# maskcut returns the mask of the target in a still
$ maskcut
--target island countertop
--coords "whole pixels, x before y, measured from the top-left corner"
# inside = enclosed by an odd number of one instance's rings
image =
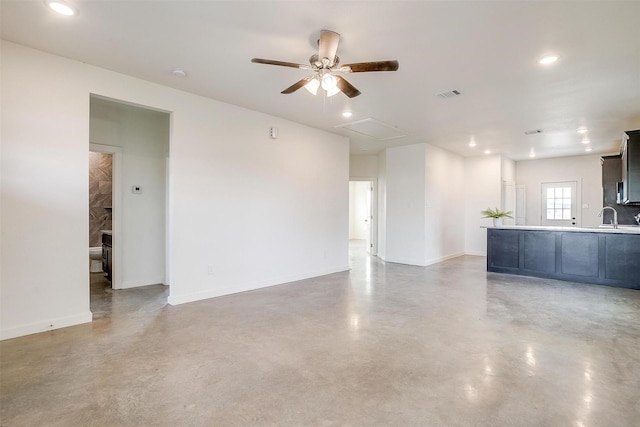
[[[533,231],[537,230],[546,231],[572,232],[595,233],[605,233],[628,234],[640,234],[640,226],[634,225],[619,225],[617,229],[610,225],[603,225],[596,227],[570,227],[548,226],[522,225],[504,225],[500,226],[481,226],[481,228],[493,229],[516,230],[528,230]]]
[[[640,289],[640,227],[623,227],[616,229],[605,227],[587,228],[530,226],[488,226],[487,231],[487,271],[555,279],[635,289]]]

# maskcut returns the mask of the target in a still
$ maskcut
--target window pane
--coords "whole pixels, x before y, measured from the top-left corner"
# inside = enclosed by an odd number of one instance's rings
[[[563,218],[563,214],[562,209],[555,209],[555,213],[554,218],[557,219],[561,219]]]
[[[571,210],[569,209],[563,209],[563,219],[566,220],[570,220],[571,218]]]
[[[562,199],[562,207],[565,209],[571,209],[571,199]]]
[[[553,198],[554,196],[554,189],[552,188],[547,188],[547,199]]]
[[[566,198],[571,198],[571,188],[569,187],[567,187],[563,189],[563,197]]]
[[[546,219],[550,219],[548,220],[554,219],[554,210],[552,209],[547,209],[547,215]]]
[[[563,190],[562,188],[555,188],[555,198],[562,198]]]

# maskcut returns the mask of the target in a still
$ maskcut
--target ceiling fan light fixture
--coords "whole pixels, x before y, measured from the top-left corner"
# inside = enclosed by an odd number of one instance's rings
[[[317,93],[320,83],[317,78],[314,77],[307,83],[304,86],[305,89],[315,96]]]
[[[322,88],[328,92],[334,89],[336,89],[337,84],[337,80],[336,77],[329,73],[322,75]]]
[[[378,61],[347,64],[340,67],[340,58],[336,55],[340,37],[338,33],[328,30],[321,30],[318,42],[318,53],[312,55],[309,59],[309,65],[300,64],[289,62],[259,58],[252,58],[251,63],[266,64],[307,70],[311,70],[317,74],[303,78],[281,92],[283,94],[291,94],[303,87],[315,96],[320,85],[325,91],[325,96],[332,96],[340,92],[349,98],[359,96],[361,92],[341,76],[331,74],[335,72],[365,72],[396,71],[399,65],[397,60]]]
[[[341,92],[339,88],[337,86],[332,88],[326,89],[327,95],[328,96],[330,97],[336,95],[336,94]]]

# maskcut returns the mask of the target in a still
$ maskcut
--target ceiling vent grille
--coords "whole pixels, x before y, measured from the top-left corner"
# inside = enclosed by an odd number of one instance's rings
[[[439,93],[436,96],[440,97],[438,98],[446,99],[454,97],[461,95],[461,92],[457,90],[449,90],[451,91],[447,91]]]
[[[537,130],[533,130],[525,131],[524,134],[527,135],[531,135],[543,133],[543,130],[539,129],[535,129]]]

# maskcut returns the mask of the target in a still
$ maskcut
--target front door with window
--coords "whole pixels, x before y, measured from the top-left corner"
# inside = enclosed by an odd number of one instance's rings
[[[569,182],[554,182],[542,183],[541,188],[541,200],[542,204],[541,209],[541,225],[550,226],[576,226],[578,222],[577,219],[577,184],[574,180]]]

